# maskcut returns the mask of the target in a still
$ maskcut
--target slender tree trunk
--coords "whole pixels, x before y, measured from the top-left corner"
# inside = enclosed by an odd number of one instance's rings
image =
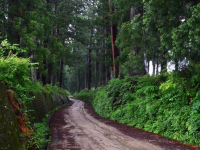
[[[131,7],[130,14],[130,20],[133,20],[135,16],[136,14],[137,16],[139,12],[139,8]]]
[[[95,80],[96,80],[95,84],[95,88],[97,88],[99,81],[99,60],[100,59],[96,60],[95,67]],[[98,55],[99,51],[97,48],[96,53],[96,57]]]
[[[85,88],[88,88],[88,75],[89,69],[88,71],[88,66],[87,65],[86,70],[85,74],[86,72],[85,79]],[[89,58],[88,53],[86,59],[86,64],[90,63],[89,62]]]
[[[111,24],[111,36],[112,50],[113,65],[114,74],[115,78],[118,78],[119,73],[119,69],[117,65],[116,67],[115,61],[117,57],[118,55],[119,57],[119,52],[117,48],[114,44],[116,40],[117,34],[117,27],[115,24],[114,26],[112,22]],[[107,1],[109,2],[110,12],[113,12],[112,1],[112,0]]]
[[[111,74],[110,70],[111,68],[110,64],[106,64],[106,84],[108,84],[108,83],[111,79]],[[111,56],[109,52],[106,48],[105,50],[106,56],[106,61],[105,59],[106,62],[109,61],[110,58],[112,58],[112,53]],[[110,31],[109,24],[106,24],[105,31],[104,31],[107,37],[108,37],[108,36],[110,32],[109,29]],[[107,42],[105,38],[105,44]]]
[[[5,38],[5,15],[4,17],[5,13],[5,9],[6,7],[5,0],[2,0],[2,4],[0,6],[2,7],[1,10],[3,14],[1,15],[2,21],[2,26],[1,24],[2,28],[1,30],[2,34],[1,32],[3,41]]]
[[[81,85],[80,74],[80,70],[81,69],[77,68],[77,81],[78,89],[77,89],[79,93],[81,90]]]
[[[91,80],[92,76],[91,63],[91,50],[92,52],[91,48],[91,46],[88,51],[89,58],[88,61],[88,88],[90,91],[91,87]]]
[[[47,83],[50,84],[52,83],[51,76],[52,78],[52,71],[51,73],[52,67],[50,63],[48,63],[48,67],[47,65],[48,69],[47,76]]]
[[[8,22],[9,30],[7,30],[8,32],[8,36],[7,34],[8,39],[11,43],[12,44],[20,44],[20,35],[18,29],[16,29],[14,25],[16,14],[19,14],[19,1],[11,0],[9,2],[8,10],[9,8],[8,17]]]
[[[153,75],[155,75],[155,61],[153,59],[152,63],[153,61]]]
[[[106,69],[107,67],[107,79],[106,84],[108,84],[108,83],[111,79],[111,78],[110,65],[107,65]]]
[[[178,59],[175,59],[175,71],[178,71],[179,66]]]
[[[157,58],[157,63],[156,67],[157,65],[156,69],[156,73],[158,76],[159,71],[158,70],[159,66],[159,62]]]
[[[60,81],[59,79],[60,84],[60,88],[63,88],[63,76],[64,64],[64,60],[62,58],[60,65],[61,68],[60,71],[61,69],[60,74]]]
[[[153,66],[153,75],[155,75],[155,53],[153,51],[153,58],[152,62]]]
[[[37,69],[36,73],[37,75],[37,80],[40,80],[41,82],[41,74],[39,70]]]
[[[46,79],[47,76],[43,74],[42,75],[42,81],[43,85],[47,84],[47,77]],[[43,62],[44,66],[44,68],[42,69],[46,70],[47,69],[46,66],[46,57]]]
[[[102,84],[102,66],[103,58],[102,53],[102,49],[100,49],[100,59],[99,72],[99,85],[98,86]],[[101,43],[100,46],[101,48]]]
[[[91,57],[92,48],[91,50],[92,47],[92,43],[93,33],[93,27],[91,30],[90,43],[88,51],[88,88],[90,91],[91,88],[91,86],[92,72]]]
[[[163,53],[161,63],[161,71],[165,70],[166,73],[167,70],[167,58],[166,60],[165,56],[168,52],[166,49]]]
[[[103,59],[102,66],[102,82],[100,82],[104,85],[106,81],[106,68],[105,61],[105,57],[101,58]],[[105,52],[104,47],[104,39],[102,42],[102,52]],[[105,55],[104,54],[104,56],[105,56]]]

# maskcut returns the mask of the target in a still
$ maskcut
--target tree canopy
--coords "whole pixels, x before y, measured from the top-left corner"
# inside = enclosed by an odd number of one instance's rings
[[[124,78],[125,76],[142,75],[150,73],[150,67],[152,63],[152,74],[158,74],[162,71],[167,71],[167,67],[169,62],[175,66],[174,69],[177,71],[185,68],[188,64],[199,63],[199,53],[198,48],[200,47],[199,36],[199,25],[200,5],[198,1],[184,0],[156,0],[152,1],[128,0],[78,0],[74,1],[58,0],[27,0],[23,1],[5,0],[1,0],[0,5],[0,35],[2,40],[6,39],[12,44],[19,44],[20,47],[28,52],[20,55],[23,57],[28,57],[34,62],[38,62],[31,74],[34,81],[40,81],[44,84],[51,84],[66,88],[72,92],[79,91],[85,88],[90,89],[107,83],[111,78]],[[3,54],[8,56],[9,50]]]

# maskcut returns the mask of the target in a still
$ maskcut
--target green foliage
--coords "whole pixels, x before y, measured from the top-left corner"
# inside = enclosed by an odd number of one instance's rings
[[[36,133],[35,134],[32,139],[34,142],[34,146],[35,144],[36,148],[41,148],[41,146],[42,146],[50,140],[47,140],[43,138],[47,135],[48,135],[49,131],[49,128],[46,123],[46,118],[44,118],[42,123],[35,123],[34,125]]]
[[[19,108],[20,113],[24,114],[28,119],[30,111],[34,111],[27,108],[28,104],[32,102],[35,98],[35,96],[33,96],[39,94],[37,93],[45,94],[47,93],[53,97],[53,96],[58,95],[57,94],[62,96],[64,95],[69,96],[69,92],[56,86],[48,85],[44,86],[39,82],[33,82],[30,78],[30,74],[32,66],[33,65],[38,64],[36,63],[31,63],[29,59],[27,58],[21,58],[16,55],[20,52],[25,52],[22,50],[17,48],[16,45],[11,46],[6,40],[1,43],[0,50],[1,55],[0,58],[0,78],[1,82],[5,85],[8,91],[12,92],[16,100],[20,100],[18,101],[23,105],[23,109]],[[30,125],[30,121],[26,122],[26,126],[30,127],[31,130],[32,129],[31,133],[34,135],[26,134],[20,136],[24,139],[26,139],[25,144],[26,148],[32,148],[32,146],[35,146],[35,148],[40,148],[43,144],[47,142],[49,140],[44,140],[44,136],[47,134],[49,130],[46,124],[46,118],[40,123],[35,123],[34,125],[35,129],[34,129],[28,125]],[[8,51],[6,50],[10,50],[8,56],[4,56],[4,54]],[[13,51],[16,50],[16,54],[13,54],[11,51]],[[58,109],[57,107],[54,111]]]
[[[70,96],[70,94],[67,90],[60,88],[57,86],[53,86],[49,84],[48,84],[44,86],[44,90],[47,86],[47,90],[44,91],[49,92],[55,95],[57,94],[62,95]]]
[[[200,74],[200,65],[198,64],[191,65],[183,71],[171,73],[172,74],[164,73],[160,75],[150,77],[147,75],[143,76],[139,76],[129,77],[121,80],[119,79],[112,79],[109,84],[103,87],[99,87],[97,90],[96,95],[92,103],[95,110],[100,115],[122,123],[152,132],[160,134],[167,137],[187,143],[194,144],[200,146],[199,136],[200,134],[200,112],[199,110],[200,106],[200,102],[199,100],[200,96],[199,92],[200,86],[199,84],[200,80],[199,76]]]
[[[4,39],[1,43],[0,48],[0,57],[2,57],[5,52],[9,52],[11,50],[16,53],[18,54],[19,53],[26,52],[26,51],[21,49],[21,48],[18,47],[18,44],[15,44],[11,45],[8,41],[7,43],[7,38],[5,41]]]
[[[45,136],[49,134],[49,128],[47,124],[46,123],[47,118],[43,118],[43,121],[40,123],[34,123],[34,129],[31,129],[31,133],[34,135],[23,134],[23,136],[21,133],[21,138],[24,139],[25,139],[29,142],[25,142],[23,143],[26,149],[33,148],[34,145],[34,149],[36,149],[40,148],[50,140],[44,138]],[[29,121],[28,123],[30,123]]]
[[[125,75],[133,75],[132,70],[136,72],[139,63],[142,69],[141,61],[142,59],[137,59],[136,55],[138,55],[137,51],[140,51],[140,55],[144,57],[147,62],[151,61],[160,65],[162,70],[166,69],[166,65],[169,61],[173,62],[176,66],[176,71],[181,68],[182,69],[186,63],[181,64],[181,61],[187,62],[188,61],[196,63],[199,63],[199,49],[200,45],[199,38],[199,29],[200,3],[196,1],[177,0],[161,1],[157,0],[151,1],[141,1],[137,0],[133,2],[125,2],[122,0],[113,1],[113,5],[117,8],[112,15],[118,17],[114,17],[119,23],[119,32],[117,36],[116,45],[121,48],[121,55],[117,59],[124,72]],[[135,14],[132,20],[119,21],[119,17],[122,20],[126,17],[123,16],[129,17],[130,12]],[[131,52],[131,57],[128,57]]]
[[[172,35],[173,43],[172,41],[173,47],[173,57],[177,58],[177,57],[181,60],[185,59],[185,57],[189,60],[193,62],[199,62],[199,54],[198,50],[200,46],[199,35],[200,30],[198,28],[200,25],[199,17],[200,15],[200,4],[197,4],[197,5],[189,7],[187,10],[188,15],[188,19],[185,19],[183,23],[181,23],[179,27],[173,29],[172,31]]]
[[[16,98],[18,98],[19,101],[23,103],[30,103],[33,98],[35,97],[28,97],[26,93],[27,92],[27,88],[30,87],[31,82],[30,77],[31,66],[34,65],[28,58],[20,58],[16,55],[20,52],[25,52],[25,51],[18,48],[15,44],[12,47],[5,39],[1,44],[0,49],[0,53],[2,53],[1,57],[0,58],[0,80],[4,82],[3,83],[7,85],[10,90],[10,91],[14,93]],[[3,56],[9,48],[10,51],[8,55],[9,56]],[[11,51],[13,50],[17,50],[17,54],[13,54]]]
[[[34,123],[34,129],[31,130],[31,131],[33,134],[33,136],[30,136],[26,134],[27,135],[22,135],[20,136],[28,140],[28,143],[31,143],[33,146],[34,144],[34,148],[37,149],[41,148],[42,146],[47,145],[47,144],[50,140],[45,138],[46,135],[46,138],[49,134],[50,133],[49,126],[47,123],[47,120],[51,114],[52,114],[59,109],[69,104],[65,104],[55,108],[47,114],[46,113],[46,117],[42,119],[42,122],[36,123]],[[25,145],[27,149],[28,148],[31,146],[31,145]],[[25,144],[28,144],[26,142]]]
[[[0,70],[1,74],[0,79],[4,81],[8,81],[10,85],[15,85],[19,84],[24,85],[28,82],[29,82],[29,77],[30,67],[29,67],[31,64],[29,59],[24,58],[20,58],[18,57],[14,54],[10,53],[7,57],[1,57],[0,60]]]
[[[93,101],[94,97],[95,97],[96,91],[95,89],[90,90],[86,89],[82,90],[78,93],[76,91],[73,95],[74,98],[82,100],[89,101],[89,102]]]

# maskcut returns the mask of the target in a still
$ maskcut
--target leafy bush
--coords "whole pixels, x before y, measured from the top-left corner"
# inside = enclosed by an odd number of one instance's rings
[[[191,64],[188,68],[182,71],[176,72],[170,74],[166,73],[156,76],[149,77],[148,75],[142,76],[127,77],[127,78],[121,80],[119,79],[112,79],[109,84],[104,87],[99,87],[96,93],[96,95],[92,103],[95,110],[100,115],[122,123],[152,132],[157,133],[170,138],[181,141],[185,143],[189,143],[194,144],[200,146],[200,142],[199,138],[200,134],[200,110],[199,112],[200,104],[200,64]]]
[[[70,94],[67,90],[60,88],[57,86],[53,86],[49,84],[47,84],[43,87],[47,90],[44,91],[49,92],[53,94],[56,94],[70,96]]]
[[[34,130],[30,125],[30,121],[26,118],[29,118],[28,114],[30,113],[27,113],[34,110],[29,110],[27,107],[27,103],[31,103],[33,99],[34,99],[36,94],[41,93],[48,93],[52,95],[59,94],[68,96],[71,95],[67,91],[56,86],[49,85],[41,86],[43,85],[39,82],[35,82],[30,79],[30,72],[32,67],[31,66],[37,64],[35,63],[31,63],[29,58],[21,58],[16,55],[20,52],[24,52],[26,51],[22,50],[15,45],[10,44],[5,40],[1,43],[0,48],[0,81],[5,84],[5,88],[6,87],[8,92],[12,92],[12,93],[17,101],[18,99],[21,104],[22,104],[23,108],[16,108],[18,112],[16,113],[18,119],[21,119],[24,127],[25,125],[27,129],[27,133],[22,132],[21,136],[23,141],[26,148],[39,148],[47,141],[43,139],[48,130],[48,128],[44,119],[43,122],[34,124],[35,128]],[[13,50],[16,54],[12,54],[11,50]],[[9,56],[4,56],[6,52]],[[10,51],[9,54],[7,51]]]
[[[30,67],[29,69],[30,64],[30,60],[25,58],[19,58],[15,55],[13,54],[9,54],[9,56],[5,57],[1,57],[0,60],[0,73],[1,71],[0,79],[4,81],[9,81],[9,84],[12,85],[18,85],[16,84],[24,85],[28,82],[27,81],[29,82],[29,77]]]
[[[86,89],[82,90],[78,93],[76,91],[73,95],[74,98],[87,101],[91,102],[94,98],[96,93],[96,90],[94,89],[90,90]]]

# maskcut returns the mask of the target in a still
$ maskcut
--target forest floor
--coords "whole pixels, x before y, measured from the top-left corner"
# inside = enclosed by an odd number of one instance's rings
[[[52,117],[50,126],[51,136],[50,134],[51,141],[48,145],[48,150],[200,150],[200,148],[193,146],[189,146],[181,144],[180,142],[169,139],[153,133],[148,132],[112,121],[106,118],[101,117],[95,113],[90,103],[77,100],[70,98],[73,103],[56,111]]]

